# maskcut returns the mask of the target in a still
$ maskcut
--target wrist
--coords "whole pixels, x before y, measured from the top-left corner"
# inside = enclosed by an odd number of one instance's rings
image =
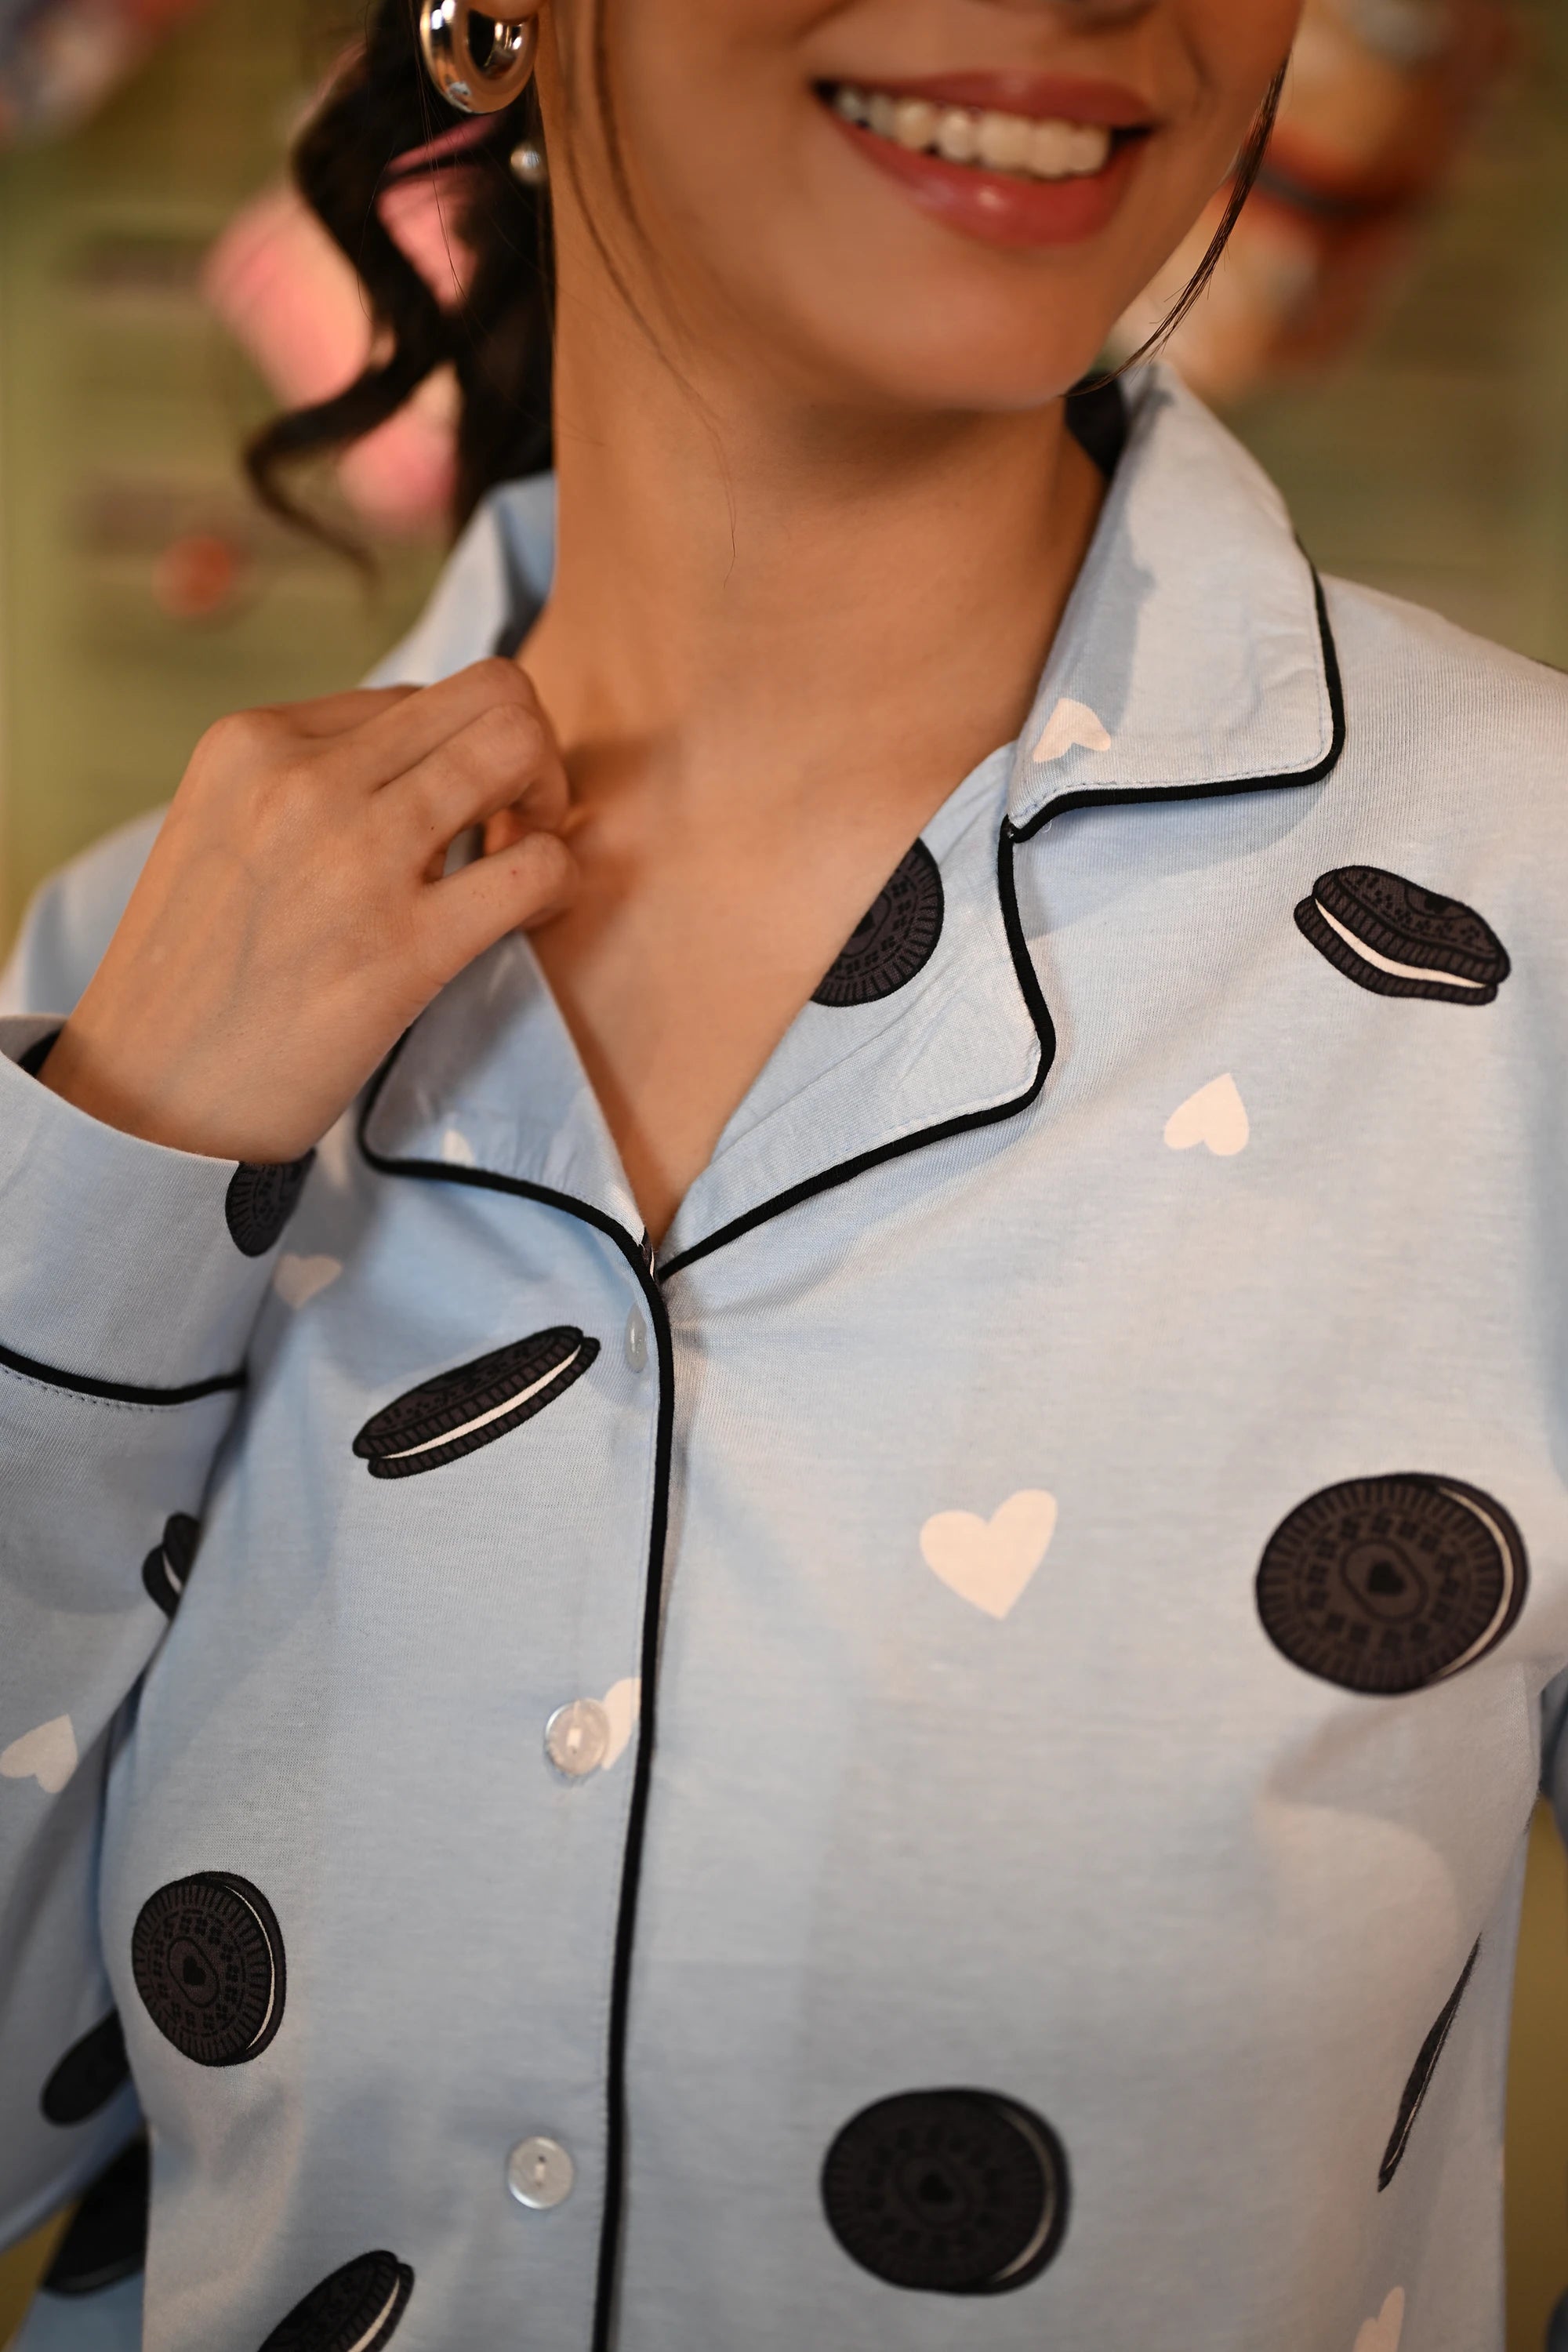
[[[208,1159],[240,1157],[216,1148],[189,1131],[189,1121],[171,1120],[162,1103],[110,1074],[119,1066],[96,1051],[76,1022],[68,1021],[50,1041],[47,1054],[32,1062],[32,1073],[49,1092],[99,1123],[142,1140]]]
[[[47,1090],[94,1121],[136,1139],[201,1159],[260,1165],[289,1165],[309,1152],[317,1138],[297,1133],[298,1118],[275,1121],[257,1113],[253,1098],[240,1104],[233,1098],[232,1084],[213,1087],[210,1100],[193,1077],[190,1063],[163,1071],[142,1067],[139,1057],[101,1041],[75,1015],[52,1038],[33,1073]]]

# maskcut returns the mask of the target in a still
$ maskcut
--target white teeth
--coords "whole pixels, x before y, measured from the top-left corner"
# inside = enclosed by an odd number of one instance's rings
[[[938,121],[938,110],[926,100],[904,100],[896,108],[894,134],[900,144],[912,152],[928,150],[933,142]]]
[[[1031,131],[1029,158],[1031,169],[1043,177],[1066,176],[1072,169],[1077,136],[1076,127],[1059,120],[1037,122]]]
[[[1104,168],[1110,158],[1113,143],[1111,131],[1104,126],[1080,124],[1073,127],[1073,147],[1069,170],[1077,174],[1092,175]]]
[[[978,127],[978,152],[981,162],[993,170],[1019,172],[1027,168],[1031,149],[1031,126],[1023,117],[988,110],[981,116]]]
[[[1104,127],[1061,120],[1040,121],[1005,112],[939,106],[920,99],[901,99],[841,83],[834,89],[832,103],[841,117],[912,152],[933,152],[950,162],[1052,181],[1100,173],[1109,161],[1113,142],[1111,131]]]
[[[936,127],[934,143],[937,152],[948,161],[957,163],[967,163],[977,160],[980,121],[975,115],[963,109],[949,109],[941,113]]]

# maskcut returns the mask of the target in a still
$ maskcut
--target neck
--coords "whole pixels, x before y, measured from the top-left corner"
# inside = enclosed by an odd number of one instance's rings
[[[739,779],[758,818],[763,799],[788,824],[853,788],[896,798],[918,827],[973,764],[1017,732],[1098,514],[1102,482],[1065,428],[1061,403],[1026,415],[932,416],[847,411],[772,382],[764,369],[698,368],[672,343],[670,360],[607,301],[562,305],[557,348],[558,572],[552,596],[522,654],[583,792],[601,772],[642,782],[710,820],[733,805]]]

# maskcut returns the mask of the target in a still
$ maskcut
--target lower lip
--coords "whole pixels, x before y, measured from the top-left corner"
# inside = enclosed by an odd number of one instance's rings
[[[829,119],[867,160],[902,186],[918,205],[960,233],[999,247],[1027,248],[1060,247],[1083,242],[1102,232],[1119,209],[1143,141],[1135,139],[1121,141],[1100,173],[1048,182],[952,163],[940,156],[904,148],[829,110]]]

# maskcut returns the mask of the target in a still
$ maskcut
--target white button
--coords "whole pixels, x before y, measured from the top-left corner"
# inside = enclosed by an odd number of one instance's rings
[[[646,1368],[648,1354],[647,1325],[639,1310],[634,1307],[628,1315],[625,1335],[625,1351],[626,1362],[632,1370],[639,1373]]]
[[[597,1769],[605,1758],[611,1740],[611,1725],[606,1710],[599,1701],[584,1697],[560,1707],[550,1717],[545,1729],[545,1751],[550,1761],[560,1773],[570,1779],[584,1777]]]
[[[552,2138],[532,2136],[513,2147],[507,2161],[507,2183],[510,2195],[521,2204],[533,2210],[547,2210],[562,2204],[571,2193],[574,2180],[574,2167],[568,2152]]]

